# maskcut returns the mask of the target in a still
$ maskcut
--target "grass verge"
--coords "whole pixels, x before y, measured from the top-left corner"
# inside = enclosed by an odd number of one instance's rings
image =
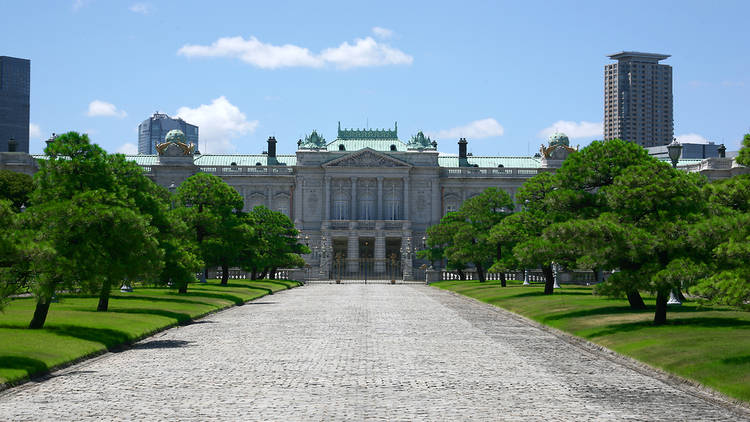
[[[217,280],[210,280],[205,284],[190,284],[187,294],[179,294],[174,289],[141,287],[130,293],[112,292],[108,312],[96,312],[98,297],[61,294],[59,303],[52,303],[44,328],[39,330],[31,330],[27,328],[34,311],[35,303],[34,298],[19,298],[12,300],[0,315],[0,387],[15,384],[35,375],[43,374],[53,369],[136,341],[154,333],[179,324],[184,324],[210,313],[255,299],[277,291],[296,287],[298,282],[278,280],[251,281],[247,280],[231,280],[227,286],[221,286]]]
[[[667,325],[657,326],[652,325],[655,297],[643,296],[650,309],[643,311],[631,311],[625,299],[613,299],[592,295],[592,288],[584,286],[564,286],[548,297],[543,294],[543,288],[538,286],[522,286],[520,282],[510,282],[505,289],[498,282],[458,281],[445,281],[431,284],[436,287],[456,292],[506,309],[544,324],[583,338],[658,368],[698,382],[742,401],[750,402],[750,313],[726,307],[708,307],[689,302],[677,307],[669,307]]]

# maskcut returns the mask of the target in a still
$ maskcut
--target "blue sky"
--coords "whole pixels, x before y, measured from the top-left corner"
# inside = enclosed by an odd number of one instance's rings
[[[729,150],[737,150],[743,134],[750,131],[750,31],[745,20],[750,13],[750,2],[629,1],[626,8],[614,2],[463,1],[459,2],[366,2],[130,1],[80,0],[43,2],[2,0],[0,54],[31,59],[31,153],[41,153],[43,142],[52,132],[83,131],[109,151],[129,151],[137,142],[136,126],[157,110],[200,124],[202,152],[260,153],[268,136],[276,136],[280,153],[292,153],[298,139],[316,128],[327,140],[335,139],[338,120],[345,127],[389,128],[397,120],[402,141],[422,129],[436,137],[442,152],[456,153],[458,136],[468,137],[470,151],[477,155],[522,155],[536,152],[546,133],[557,127],[570,135],[572,143],[584,145],[600,137],[603,112],[603,67],[610,60],[605,56],[623,50],[672,54],[665,63],[674,67],[675,135],[726,143]]]

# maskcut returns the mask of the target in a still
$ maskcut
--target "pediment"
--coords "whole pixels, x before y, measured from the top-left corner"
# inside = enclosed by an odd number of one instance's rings
[[[407,168],[412,166],[405,162],[375,151],[369,148],[361,150],[333,160],[327,163],[323,164],[323,167],[353,167],[376,168],[382,167],[399,168]]]

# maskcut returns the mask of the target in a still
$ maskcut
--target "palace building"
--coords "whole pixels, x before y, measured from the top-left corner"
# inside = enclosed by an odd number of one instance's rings
[[[397,129],[342,129],[339,124],[336,139],[329,141],[315,131],[297,142],[296,154],[280,155],[276,153],[277,139],[269,137],[267,151],[261,154],[210,155],[200,154],[181,131],[175,130],[168,134],[164,142],[156,146],[156,154],[127,156],[139,164],[153,181],[173,191],[183,181],[197,172],[216,174],[244,197],[245,212],[259,205],[287,214],[300,232],[300,240],[310,246],[312,253],[304,257],[308,265],[305,277],[327,279],[345,273],[374,278],[423,278],[418,269],[427,262],[415,259],[415,252],[422,248],[427,228],[437,223],[448,212],[457,210],[463,202],[490,187],[502,188],[513,198],[525,180],[541,172],[555,171],[576,148],[570,147],[567,135],[554,133],[535,156],[474,156],[468,152],[468,141],[462,137],[458,142],[456,154],[438,153],[438,144],[420,131],[406,142],[399,139]],[[677,166],[689,171],[699,171],[712,179],[728,177],[747,170],[729,158],[718,157],[701,160],[680,160]],[[35,171],[36,160],[45,158],[21,153],[2,153],[0,167],[28,173]]]

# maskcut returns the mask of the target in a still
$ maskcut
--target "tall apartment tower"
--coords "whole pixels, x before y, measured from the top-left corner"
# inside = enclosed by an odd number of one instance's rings
[[[141,123],[138,128],[138,154],[156,154],[156,146],[164,141],[167,134],[170,130],[181,130],[186,136],[188,143],[192,143],[198,146],[199,134],[198,126],[193,125],[186,122],[180,118],[171,118],[166,114],[157,112],[152,116]]]
[[[673,114],[672,69],[669,65],[659,64],[660,60],[668,59],[669,55],[624,51],[607,57],[618,61],[604,67],[604,140],[618,138],[633,142],[645,147],[668,145],[673,140]]]
[[[12,151],[29,153],[29,129],[30,107],[30,60],[5,56],[0,56],[0,152]]]

